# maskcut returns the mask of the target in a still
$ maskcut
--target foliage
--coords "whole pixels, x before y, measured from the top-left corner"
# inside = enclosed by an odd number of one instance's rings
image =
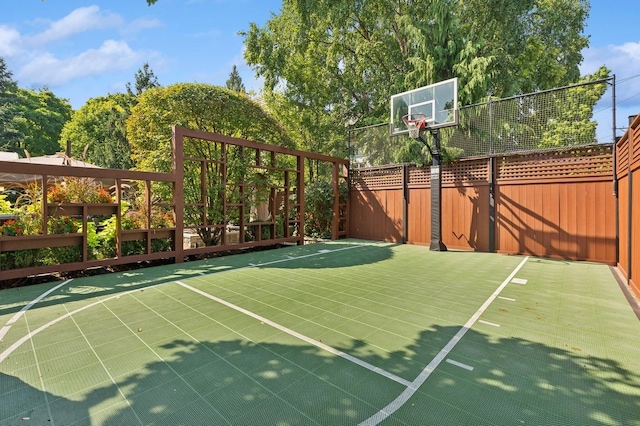
[[[11,213],[12,211],[12,203],[6,199],[8,195],[4,194],[0,194],[0,214],[4,214]]]
[[[23,230],[22,226],[18,224],[16,220],[11,219],[4,222],[0,227],[0,236],[16,236],[23,235]]]
[[[293,142],[278,122],[247,96],[221,87],[203,84],[187,83],[151,89],[141,94],[127,122],[127,129],[134,159],[138,167],[144,170],[169,171],[171,166],[171,127],[175,125],[244,139],[255,140],[282,146],[293,147]],[[198,146],[192,143],[194,151],[184,153],[209,158],[208,144]]]
[[[48,221],[48,225],[47,229],[50,234],[63,234],[78,233],[81,228],[81,221],[73,217],[67,216],[51,216]]]
[[[9,151],[18,152],[20,147],[20,141],[23,137],[16,120],[20,117],[20,111],[18,107],[17,96],[18,87],[16,82],[14,81],[12,72],[7,67],[4,58],[0,57],[0,151]]]
[[[589,7],[587,0],[470,0],[463,2],[451,0],[433,1],[427,0],[390,2],[385,0],[284,0],[279,14],[274,16],[261,28],[253,23],[245,34],[245,59],[265,81],[265,101],[282,115],[292,117],[284,122],[293,135],[299,129],[297,139],[308,141],[300,146],[325,153],[334,150],[333,140],[322,136],[330,133],[323,127],[332,125],[336,132],[344,131],[345,124],[362,126],[388,121],[389,95],[454,77],[459,77],[459,99],[461,106],[479,102],[491,96],[504,97],[524,92],[560,86],[575,82],[579,76],[578,66],[582,59],[581,51],[589,42],[583,31]],[[274,101],[269,92],[278,92],[289,102]],[[315,124],[323,129],[314,132]]]
[[[22,148],[26,149],[32,156],[53,154],[61,150],[58,142],[63,127],[72,117],[72,108],[67,100],[59,98],[48,89],[37,91],[33,90],[17,89],[17,105],[20,117],[16,119],[17,128],[23,136],[22,143]]]
[[[67,141],[71,140],[71,157],[82,158],[86,161],[102,167],[122,169],[130,169],[133,165],[130,155],[130,149],[126,129],[126,121],[130,114],[131,107],[135,101],[134,97],[124,94],[117,94],[89,99],[86,104],[73,114],[71,120],[64,125],[60,136],[59,143],[61,147],[66,146]]]
[[[46,249],[42,249],[45,264],[59,264],[82,261],[82,246],[73,246],[51,247]],[[80,232],[82,223],[81,221],[73,217],[67,216],[53,216],[48,218],[47,229],[49,234],[72,234]]]
[[[4,59],[0,56],[0,151],[10,151],[22,153],[25,148],[32,155],[54,154],[58,149],[58,138],[64,124],[70,119],[72,111],[69,101],[56,97],[49,89],[35,90],[20,89],[12,78],[12,74],[7,68]]]
[[[245,87],[243,83],[240,75],[235,64],[234,64],[231,72],[228,79],[225,84],[226,88],[233,91],[244,93],[246,92]]]
[[[49,187],[47,191],[47,202],[52,203],[113,203],[114,199],[108,190],[102,187],[102,184],[92,178],[80,177],[68,177],[63,181],[59,181]]]
[[[130,96],[138,96],[147,90],[156,87],[160,87],[158,80],[150,66],[148,62],[145,62],[142,69],[138,70],[135,75],[135,92],[132,90],[130,82],[126,84],[127,94]]]
[[[575,145],[576,141],[581,142],[590,140],[596,144],[596,131],[597,123],[592,120],[594,107],[607,90],[607,83],[603,82],[598,84],[578,86],[568,89],[566,98],[557,101],[553,109],[555,116],[548,120],[547,130],[541,135],[539,147],[545,147]],[[581,82],[585,82],[607,78],[610,72],[604,65],[596,73],[582,77]]]
[[[171,171],[171,127],[175,125],[293,148],[293,141],[279,123],[256,103],[243,94],[220,87],[202,84],[177,84],[170,86],[148,90],[140,96],[127,123],[127,127],[133,154],[139,168],[144,170]],[[184,147],[185,156],[213,160],[206,163],[206,194],[201,194],[201,174],[200,163],[186,161],[184,169],[184,202],[191,205],[185,208],[185,225],[200,226],[206,218],[207,224],[220,224],[222,217],[222,201],[225,188],[222,178],[221,160],[225,159],[228,169],[227,179],[231,182],[241,182],[247,175],[247,163],[252,160],[240,149],[229,147],[224,155],[218,144],[200,140],[186,140]],[[198,234],[207,245],[217,245],[220,235],[220,227],[198,228]],[[196,205],[205,204],[204,210]]]
[[[15,219],[6,220],[0,227],[0,237],[19,237],[23,235],[37,235],[43,233],[41,208],[43,193],[42,188],[36,183],[31,183],[22,189],[22,194],[13,207],[4,194],[0,195],[0,212],[11,214]],[[53,205],[63,203],[111,203],[115,201],[113,195],[97,181],[91,178],[67,177],[63,180],[54,182],[46,190],[47,201]],[[22,250],[0,253],[0,268],[9,269],[43,265],[52,265],[82,261],[82,246],[78,245],[26,250]],[[88,216],[86,231],[88,260],[116,257],[117,216],[113,214],[108,216]],[[122,217],[121,226],[122,230],[135,229],[148,229],[145,197],[134,187],[129,188],[130,194],[123,197],[133,199],[133,205],[123,200],[121,205]],[[49,235],[79,234],[83,232],[81,218],[63,213],[63,209],[54,209],[53,215],[48,216],[46,227]],[[173,228],[174,224],[171,206],[158,206],[152,201],[150,229]],[[122,255],[142,254],[146,252],[146,241],[124,241],[121,247]],[[173,248],[172,238],[151,238],[151,252],[168,251]]]
[[[91,221],[87,221],[87,239],[88,255],[88,259],[91,260],[97,259],[97,256],[100,242],[97,235],[97,228],[95,223]]]
[[[344,125],[335,121],[336,117],[321,109],[309,108],[277,92],[264,92],[263,99],[266,109],[280,122],[285,126],[299,148],[307,151],[342,157],[346,157],[346,145],[344,141]],[[307,169],[308,176],[311,181],[316,179],[317,175],[315,166],[311,163]]]
[[[116,256],[116,244],[117,222],[117,217],[114,215],[101,222],[101,230],[96,234],[97,242],[97,249],[96,249],[99,258],[110,258]]]
[[[317,238],[330,238],[332,231],[331,227],[332,223],[334,198],[333,191],[333,183],[326,181],[316,181],[305,186],[305,235]],[[345,202],[348,195],[348,190],[345,184],[339,185],[340,201]]]

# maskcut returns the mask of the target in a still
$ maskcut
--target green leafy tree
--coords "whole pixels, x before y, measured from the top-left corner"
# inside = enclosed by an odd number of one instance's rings
[[[130,83],[126,84],[127,93],[131,96],[138,96],[145,91],[152,88],[160,87],[158,80],[150,66],[146,61],[142,68],[137,71],[135,75],[135,93],[133,90]]]
[[[502,97],[533,90],[568,84],[577,81],[581,52],[589,40],[582,34],[589,6],[586,0],[468,0],[464,2],[452,0],[426,0],[389,2],[385,0],[283,0],[282,10],[262,27],[252,24],[245,34],[245,59],[265,81],[265,91],[277,91],[290,100],[292,108],[310,110],[314,114],[329,114],[335,127],[354,122],[360,126],[388,121],[389,95],[454,77],[459,77],[459,100],[461,105],[479,102],[491,95]]]
[[[257,103],[245,95],[217,86],[190,83],[173,85],[149,90],[141,95],[127,122],[127,128],[134,159],[141,170],[170,171],[172,164],[171,130],[174,125],[293,148],[294,142],[282,126]],[[186,225],[199,226],[203,224],[203,214],[208,224],[222,225],[222,197],[239,198],[234,202],[244,202],[242,193],[225,186],[222,177],[221,163],[226,163],[225,175],[229,182],[248,182],[251,178],[262,179],[266,178],[250,171],[246,164],[249,160],[242,150],[229,147],[224,154],[218,144],[195,140],[188,140],[184,147],[185,156],[211,160],[206,163],[206,178],[204,200],[201,190],[201,165],[190,161],[185,166],[184,193],[185,202],[189,205],[184,212]],[[220,227],[197,227],[198,236],[208,245],[218,244],[220,236]],[[159,189],[159,197],[169,197]],[[204,202],[205,211],[197,206]],[[232,213],[227,212],[227,221]]]
[[[331,155],[343,158],[347,156],[344,140],[344,127],[333,121],[334,117],[324,111],[313,108],[309,108],[296,102],[296,100],[288,98],[277,92],[265,92],[262,98],[266,109],[285,127],[298,146],[308,151]],[[330,170],[321,170],[320,167],[329,167],[329,163],[308,159],[306,169],[310,181],[314,181],[322,175],[330,172]]]
[[[72,118],[64,127],[60,136],[59,142],[62,147],[66,146],[67,140],[71,141],[72,156],[78,158],[83,157],[87,161],[102,167],[124,169],[130,169],[133,165],[126,130],[126,122],[129,117],[134,98],[126,94],[115,94],[102,97],[89,99],[86,104],[73,114]]]
[[[60,146],[58,142],[63,126],[70,120],[72,113],[72,108],[67,100],[59,98],[48,89],[37,91],[17,88],[17,108],[20,114],[15,120],[17,129],[22,135],[22,148],[26,149],[31,155],[48,155],[53,154],[60,150]]]
[[[592,120],[594,107],[607,90],[607,82],[603,82],[591,85],[581,85],[568,89],[566,97],[556,101],[553,110],[553,117],[547,117],[546,131],[541,135],[539,147],[549,147],[573,145],[579,143],[584,144],[585,141],[597,142],[596,133],[598,123]],[[609,77],[610,70],[603,66],[595,74],[584,76],[580,82],[586,82],[600,80]]]
[[[240,75],[235,64],[233,68],[225,85],[227,89],[232,90],[238,92],[245,93],[246,91],[245,87],[243,83]]]
[[[211,132],[293,148],[295,144],[284,128],[256,102],[241,94],[218,86],[195,83],[182,83],[148,90],[141,95],[136,106],[132,108],[131,115],[127,122],[127,128],[133,156],[138,167],[145,170],[169,171],[171,166],[171,127],[175,125]]]
[[[554,88],[577,82],[580,77],[578,66],[582,61],[582,51],[588,44],[588,37],[583,33],[590,6],[588,0],[466,0],[462,6],[455,9],[459,15],[461,32],[482,41],[478,44],[477,55],[494,59],[488,69],[492,80],[488,86],[489,94],[499,98],[519,94]]]
[[[20,118],[20,110],[18,107],[18,101],[17,92],[18,88],[17,84],[13,79],[13,75],[6,65],[4,58],[0,57],[0,151],[11,151],[18,152],[20,149],[20,142],[24,136],[18,127],[17,118]]]

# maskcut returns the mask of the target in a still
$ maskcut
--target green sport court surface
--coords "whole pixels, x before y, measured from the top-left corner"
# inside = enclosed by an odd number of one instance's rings
[[[430,252],[427,247],[346,240],[298,246],[0,291],[0,425],[430,425],[640,425],[640,322],[608,266],[469,252]]]

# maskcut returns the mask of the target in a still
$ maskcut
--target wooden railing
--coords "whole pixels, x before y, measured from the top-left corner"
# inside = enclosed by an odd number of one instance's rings
[[[173,171],[165,173],[39,164],[24,162],[0,161],[0,185],[18,201],[20,218],[10,214],[0,215],[0,281],[17,279],[40,274],[60,273],[164,259],[180,263],[188,256],[236,249],[285,243],[304,244],[305,190],[305,161],[310,159],[330,164],[334,189],[332,237],[336,239],[347,235],[348,219],[348,205],[339,196],[339,182],[347,180],[347,160],[228,137],[222,135],[175,127],[173,134]],[[233,151],[253,160],[246,162],[242,173],[233,174],[227,156]],[[203,144],[214,148],[221,155],[216,158],[206,158],[195,154],[190,144]],[[249,169],[252,174],[268,174],[276,177],[267,183],[245,181]],[[257,202],[255,197],[258,190],[266,194],[263,203],[266,210],[252,218]],[[111,240],[95,242],[99,235],[111,236]],[[185,237],[198,239],[199,244],[185,243]],[[214,233],[216,238],[204,242],[202,236]],[[73,185],[76,197],[65,198]],[[94,191],[103,193],[103,199],[96,201]],[[214,193],[210,189],[213,184],[220,189]],[[30,229],[24,229],[25,222]]]

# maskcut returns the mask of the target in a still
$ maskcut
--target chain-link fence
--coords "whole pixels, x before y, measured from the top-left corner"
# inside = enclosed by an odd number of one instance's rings
[[[583,146],[603,142],[613,142],[613,132],[610,140],[598,140],[597,133],[598,121],[594,114],[596,103],[600,110],[607,99],[602,99],[612,79],[605,79],[581,84],[502,99],[491,100],[484,103],[460,107],[459,112],[459,124],[454,127],[439,129],[439,137],[442,145],[445,149],[444,158],[464,158],[555,149],[571,146]],[[388,122],[383,124],[357,128],[349,131],[349,150],[352,167],[363,167],[410,162],[419,164],[429,161],[429,151],[423,144],[406,136],[390,137]],[[609,115],[614,109],[614,97],[610,102]],[[431,144],[431,136],[426,131],[424,138]]]

